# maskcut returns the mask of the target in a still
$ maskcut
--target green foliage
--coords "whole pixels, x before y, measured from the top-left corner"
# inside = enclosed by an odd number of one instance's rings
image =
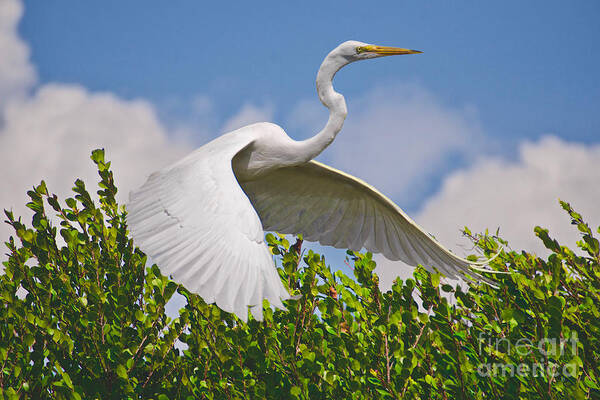
[[[302,294],[301,299],[287,301],[288,311],[273,311],[267,306],[262,323],[252,319],[246,324],[161,275],[157,265],[146,269],[146,257],[127,236],[126,213],[115,201],[116,186],[102,150],[91,154],[100,174],[99,205],[94,202],[81,181],[75,181],[74,196],[61,204],[43,182],[28,193],[34,216],[30,227],[6,211],[7,221],[15,229],[20,245],[12,237],[7,244],[10,254],[0,281],[0,398],[132,398],[155,399],[182,398],[231,399],[235,398],[444,399],[572,399],[599,398],[600,287],[599,244],[590,228],[567,203],[560,202],[583,236],[578,245],[585,255],[578,254],[554,241],[546,230],[536,227],[536,233],[552,253],[546,260],[525,252],[506,252],[494,260],[491,267],[513,273],[497,276],[499,290],[486,285],[474,285],[468,290],[440,282],[440,276],[417,267],[412,280],[396,281],[390,292],[380,292],[371,254],[348,253],[355,278],[329,268],[323,257],[310,251],[303,255],[301,237],[292,245],[282,236],[267,234],[267,241],[280,266],[279,275],[293,294]],[[165,305],[176,290],[188,299],[178,318],[172,319],[165,314]],[[498,250],[497,240],[468,233],[479,249],[489,256]],[[57,213],[61,226],[52,226],[48,212]],[[174,346],[178,340],[188,346],[184,352]],[[537,376],[530,370],[539,364]]]

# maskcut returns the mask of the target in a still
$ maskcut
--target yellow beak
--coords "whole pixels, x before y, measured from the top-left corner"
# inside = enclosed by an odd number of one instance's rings
[[[392,55],[415,54],[423,53],[421,51],[402,48],[381,46],[371,45],[366,46],[358,47],[357,51],[360,53],[367,52],[375,53],[383,56]]]

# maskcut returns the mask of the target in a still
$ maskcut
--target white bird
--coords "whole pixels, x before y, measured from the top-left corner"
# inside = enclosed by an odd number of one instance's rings
[[[142,187],[132,192],[127,206],[129,227],[136,244],[156,261],[163,274],[168,275],[191,291],[197,293],[208,303],[212,303],[246,321],[249,305],[255,318],[262,320],[262,299],[267,299],[271,305],[284,309],[282,301],[290,298],[279,277],[271,254],[264,240],[264,230],[290,234],[302,234],[305,240],[358,251],[364,248],[392,260],[400,260],[410,265],[421,264],[432,271],[436,268],[448,277],[482,276],[470,270],[477,264],[452,254],[421,228],[399,207],[373,187],[355,177],[313,160],[332,142],[341,129],[347,114],[345,98],[332,87],[332,80],[339,69],[351,62],[385,56],[421,53],[415,50],[372,45],[355,41],[346,41],[330,52],[321,64],[316,81],[318,96],[331,113],[326,126],[312,138],[302,141],[294,141],[277,125],[265,122],[249,125],[223,135],[206,144],[178,162],[151,175]]]

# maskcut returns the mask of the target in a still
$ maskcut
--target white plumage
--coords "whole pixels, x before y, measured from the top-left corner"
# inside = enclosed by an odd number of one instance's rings
[[[274,306],[284,308],[282,301],[290,298],[279,277],[272,257],[264,241],[264,230],[303,235],[305,239],[337,247],[381,253],[390,260],[401,260],[410,265],[422,264],[430,270],[436,268],[449,277],[479,275],[469,270],[472,263],[451,253],[431,237],[390,200],[364,181],[312,160],[331,143],[341,128],[346,115],[346,106],[343,96],[333,90],[332,79],[339,69],[350,62],[387,55],[419,53],[413,50],[375,46],[353,41],[341,44],[325,58],[317,76],[317,91],[322,102],[330,111],[330,118],[324,129],[312,138],[300,142],[290,139],[279,126],[269,123],[253,124],[223,135],[198,149],[177,163],[153,174],[141,188],[131,193],[128,209],[128,224],[137,245],[154,259],[161,271],[211,303],[246,320],[249,305],[256,319],[262,319],[262,300],[266,299]]]

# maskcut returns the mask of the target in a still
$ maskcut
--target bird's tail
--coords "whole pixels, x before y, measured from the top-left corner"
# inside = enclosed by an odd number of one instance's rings
[[[479,272],[495,274],[511,274],[511,271],[500,271],[494,270],[487,268],[481,268],[482,266],[489,265],[489,263],[495,259],[501,254],[504,248],[501,244],[500,247],[496,254],[491,258],[484,261],[478,262],[472,262],[469,268],[474,271]]]

